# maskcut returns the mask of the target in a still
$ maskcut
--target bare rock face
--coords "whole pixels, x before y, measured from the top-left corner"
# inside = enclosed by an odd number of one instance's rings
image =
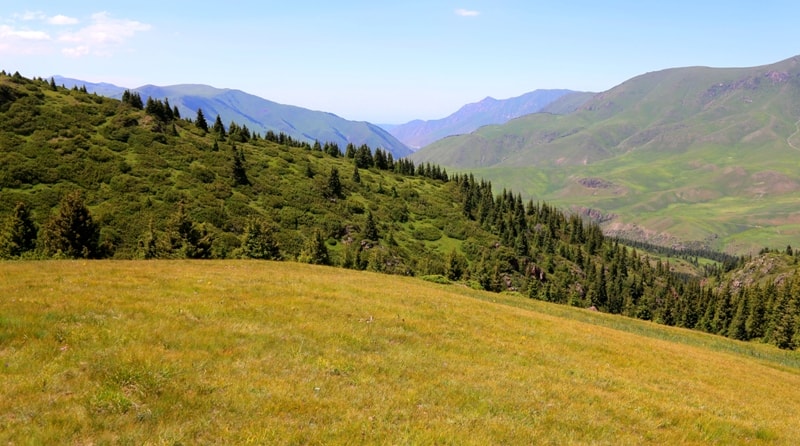
[[[587,188],[594,189],[608,189],[614,186],[612,182],[599,178],[582,178],[578,180],[578,183]]]

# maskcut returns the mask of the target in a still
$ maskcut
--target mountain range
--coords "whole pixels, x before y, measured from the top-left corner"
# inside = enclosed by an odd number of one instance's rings
[[[485,125],[506,123],[510,120],[521,116],[546,110],[548,106],[558,101],[562,105],[552,108],[554,113],[568,113],[573,111],[594,94],[561,89],[557,90],[537,90],[512,98],[500,100],[491,97],[487,97],[479,102],[465,105],[454,113],[444,118],[435,120],[414,120],[401,125],[383,126],[390,133],[412,149],[418,149],[447,136],[469,133]]]
[[[640,75],[594,97],[566,116],[544,113],[527,115],[501,125],[483,127],[470,134],[446,138],[433,143],[411,155],[412,161],[437,163],[448,168],[473,171],[498,186],[521,191],[525,195],[574,208],[601,221],[609,234],[664,244],[693,244],[741,253],[751,252],[765,246],[786,246],[800,236],[800,215],[794,205],[800,198],[800,57],[793,57],[775,64],[748,68],[719,68],[697,67],[675,68]]]
[[[412,152],[401,142],[377,125],[361,121],[350,121],[331,113],[310,110],[300,107],[277,103],[236,89],[221,89],[199,84],[180,84],[182,85],[162,86],[147,85],[129,90],[139,93],[145,101],[149,96],[155,99],[168,99],[171,105],[176,106],[183,117],[194,117],[198,109],[202,109],[206,119],[212,122],[218,115],[226,126],[231,122],[247,126],[250,130],[264,134],[271,129],[274,133],[282,132],[297,140],[311,142],[317,141],[337,143],[342,149],[350,142],[358,146],[365,144],[374,148],[379,147],[390,152],[398,159],[408,155]],[[76,86],[85,86],[87,91],[96,93],[100,95],[120,99],[126,88],[106,83],[92,83],[54,75],[54,81],[69,88]]]

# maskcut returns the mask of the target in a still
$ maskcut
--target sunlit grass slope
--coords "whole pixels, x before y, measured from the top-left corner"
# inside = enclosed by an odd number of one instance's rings
[[[0,444],[10,444],[546,444],[795,444],[800,435],[800,372],[798,354],[572,308],[399,277],[296,264],[247,261],[56,261],[0,263]]]

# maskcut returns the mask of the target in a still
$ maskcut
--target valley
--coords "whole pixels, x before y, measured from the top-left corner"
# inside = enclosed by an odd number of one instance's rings
[[[796,445],[800,436],[800,81],[795,24],[800,7],[791,2],[723,6],[701,2],[465,2],[251,2],[210,6],[141,0],[135,3],[34,1],[0,3],[0,383],[0,444],[141,445],[247,444],[324,445]]]
[[[796,170],[800,162],[795,145],[800,97],[800,63],[796,57],[770,65],[750,68],[720,69],[695,67],[664,70],[639,76],[595,97],[573,113],[560,116],[532,114],[499,126],[486,127],[468,135],[445,138],[411,155],[416,162],[436,162],[452,170],[466,170],[491,180],[494,184],[574,210],[592,209],[612,217],[602,224],[609,235],[655,242],[665,240],[677,246],[701,246],[738,254],[752,254],[764,247],[781,247],[792,243],[800,233],[797,214],[791,204],[798,199],[800,180]],[[601,189],[580,185],[584,178],[597,178],[615,187]]]

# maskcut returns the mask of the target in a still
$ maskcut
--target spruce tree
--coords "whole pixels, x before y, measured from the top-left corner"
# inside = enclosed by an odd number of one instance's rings
[[[43,240],[45,251],[51,255],[61,255],[71,258],[96,258],[99,254],[99,230],[83,200],[80,191],[75,191],[65,196],[61,203],[57,213],[50,218],[43,228]]]
[[[12,213],[7,220],[0,234],[0,258],[8,258],[17,257],[27,252],[34,251],[36,244],[37,230],[36,226],[31,217],[31,213],[25,203],[19,202],[15,207]]]
[[[245,165],[244,153],[242,149],[238,149],[233,145],[233,158],[232,177],[234,181],[235,185],[249,185],[250,183],[249,179],[246,172]]]
[[[200,129],[207,133],[209,129],[208,124],[201,109],[197,109],[197,115],[195,121],[195,126]]]
[[[727,331],[727,336],[734,339],[741,340],[746,340],[748,339],[746,327],[746,322],[749,311],[747,307],[748,302],[743,289],[740,289],[737,298],[735,311]]]
[[[224,139],[227,135],[226,136],[226,131],[224,126],[219,115],[217,115],[217,116],[214,123],[212,128],[213,132],[217,134],[220,139],[224,140]]]
[[[327,197],[333,199],[342,197],[342,187],[340,179],[338,170],[336,167],[332,167],[330,173],[327,184],[325,193]]]
[[[764,334],[766,322],[766,307],[764,293],[758,285],[753,288],[750,288],[747,293],[748,305],[749,313],[745,323],[745,327],[748,339],[761,338]]]
[[[770,330],[770,342],[782,349],[793,349],[795,346],[794,342],[796,326],[796,299],[791,294],[791,284],[786,284],[778,293],[772,314],[772,318]]]
[[[274,237],[272,229],[266,224],[257,219],[253,218],[248,221],[242,238],[242,255],[247,258],[270,260],[280,260],[279,246]]]
[[[379,241],[379,236],[376,224],[375,224],[373,216],[371,212],[368,212],[364,230],[363,234],[365,239],[372,241]]]
[[[207,231],[205,227],[198,227],[195,223],[191,221],[185,210],[185,206],[183,202],[179,202],[176,212],[171,219],[168,225],[168,238],[167,242],[168,256],[176,258],[181,258],[202,259],[211,257],[211,247],[213,242],[213,238]]]
[[[373,166],[374,162],[371,150],[366,144],[362,144],[357,150],[354,158],[356,165],[360,168],[369,168]]]
[[[158,237],[153,224],[153,220],[152,217],[149,221],[147,230],[139,242],[139,255],[145,259],[153,259],[159,257]]]
[[[301,254],[300,259],[301,262],[320,265],[330,265],[329,253],[325,244],[325,241],[320,231],[316,230],[310,239],[308,239]]]

